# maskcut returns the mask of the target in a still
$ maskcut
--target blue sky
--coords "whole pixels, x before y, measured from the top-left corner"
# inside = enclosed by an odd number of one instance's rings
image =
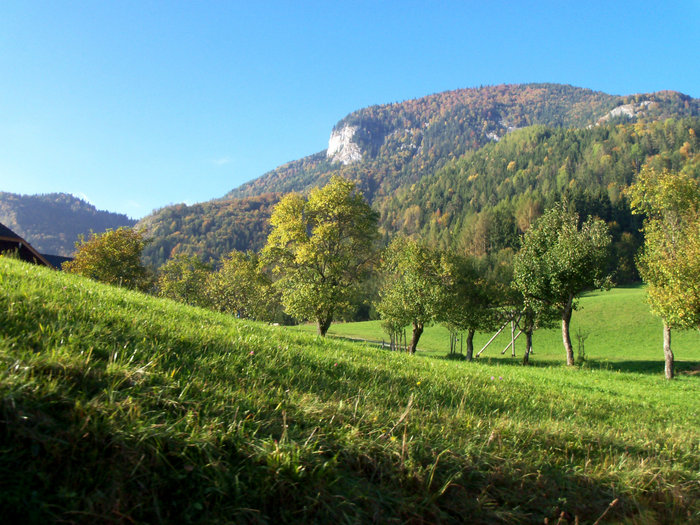
[[[401,101],[451,89],[504,83],[559,82],[619,95],[673,89],[700,98],[700,1],[669,2],[419,1],[392,2],[234,1],[184,2],[118,1],[4,1],[0,7],[0,191],[30,194],[62,191],[81,196],[101,209],[122,212],[138,219],[158,207],[180,202],[192,203],[215,198],[279,165],[325,149],[332,126],[349,112],[369,105]]]

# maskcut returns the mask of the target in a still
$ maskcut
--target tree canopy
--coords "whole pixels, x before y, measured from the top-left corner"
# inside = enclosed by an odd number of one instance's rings
[[[496,307],[503,298],[498,292],[497,282],[487,274],[484,258],[469,257],[452,253],[448,253],[443,256],[448,259],[448,263],[443,265],[443,271],[449,269],[452,276],[442,282],[447,286],[444,294],[443,305],[439,316],[441,321],[456,340],[456,334],[467,331],[467,339],[466,360],[473,360],[473,340],[476,330],[488,330],[493,328],[496,321]]]
[[[192,255],[178,254],[159,268],[156,289],[158,295],[196,306],[208,306],[206,290],[206,285],[212,266],[202,262],[198,256]]]
[[[274,273],[280,277],[276,284],[282,295],[282,301],[288,314],[299,319],[312,319],[317,322],[319,334],[324,336],[336,313],[349,306],[353,291],[363,274],[370,269],[377,237],[377,216],[353,182],[339,177],[333,177],[325,187],[311,190],[307,198],[295,193],[286,195],[275,207],[270,220],[271,230],[263,251],[263,259],[271,265]]]
[[[636,182],[629,190],[634,212],[645,214],[644,230],[645,240],[637,261],[641,276],[648,285],[648,297],[652,312],[662,318],[664,325],[665,376],[669,379],[673,378],[674,357],[671,346],[671,329],[700,328],[700,186],[697,181],[684,174],[655,169],[647,166],[640,173]]]
[[[234,250],[225,257],[219,270],[211,274],[208,282],[207,289],[212,306],[219,311],[230,313],[240,317],[269,322],[281,320],[281,314],[278,294],[274,288],[270,277],[266,274],[261,265],[258,254],[252,251],[242,252]]]
[[[436,250],[430,248],[415,240],[400,236],[393,240],[386,250],[382,267],[385,276],[383,285],[380,291],[380,300],[377,308],[387,327],[395,329],[412,325],[412,336],[408,351],[414,354],[425,326],[439,320],[443,309],[448,304],[448,293],[445,281],[453,277],[455,268]]]
[[[76,245],[76,253],[74,259],[63,264],[63,269],[69,272],[79,274],[106,283],[134,289],[140,289],[144,290],[150,286],[151,281],[148,269],[141,263],[141,254],[147,242],[142,232],[131,228],[122,227],[115,230],[109,229],[102,234],[92,233],[87,241],[82,235]]]
[[[565,204],[558,204],[549,210],[525,233],[522,247],[514,260],[514,285],[531,305],[534,311],[543,310],[544,306],[553,307],[559,312],[562,320],[562,336],[568,365],[574,365],[574,356],[569,333],[569,325],[573,311],[576,307],[576,298],[587,289],[609,286],[609,277],[605,272],[611,238],[607,225],[600,219],[590,217],[579,227],[579,215],[569,210]]]

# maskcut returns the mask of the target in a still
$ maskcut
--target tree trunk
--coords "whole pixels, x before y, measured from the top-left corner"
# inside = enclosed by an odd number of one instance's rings
[[[317,332],[319,336],[325,337],[328,330],[332,322],[332,315],[329,315],[324,318],[317,318]]]
[[[567,358],[567,366],[574,366],[575,362],[573,348],[571,343],[569,327],[572,315],[573,307],[573,295],[570,295],[562,314],[562,336]]]
[[[532,331],[527,330],[529,331],[525,331],[526,339],[526,347],[525,352],[523,358],[523,365],[528,365],[529,363],[529,356],[532,350]]]
[[[468,361],[472,361],[473,357],[473,353],[474,349],[473,344],[473,339],[475,331],[474,329],[470,329],[468,330],[467,341],[467,345],[466,360]]]
[[[408,350],[409,354],[415,354],[417,348],[417,344],[422,334],[423,330],[423,323],[414,322],[413,325],[412,338]]]
[[[664,333],[663,344],[665,363],[665,376],[667,380],[673,379],[674,375],[674,355],[671,348],[671,329],[669,325],[664,322]]]

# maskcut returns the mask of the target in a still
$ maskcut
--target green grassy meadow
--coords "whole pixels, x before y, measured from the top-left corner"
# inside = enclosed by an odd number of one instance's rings
[[[661,338],[657,322],[646,315],[639,288],[587,296],[573,321],[592,331],[585,348],[592,361],[607,361],[612,366],[567,368],[551,334],[536,334],[534,359],[548,366],[515,367],[513,359],[500,357],[501,344],[484,354],[499,357],[470,363],[438,359],[448,351],[437,328],[425,335],[426,359],[330,338],[325,340],[297,329],[267,326],[115,288],[0,257],[0,506],[5,523],[330,523],[570,523],[687,523],[700,521],[700,376],[683,372],[671,383],[663,379],[660,346],[646,338]],[[675,337],[676,355],[689,370],[700,361],[697,334]],[[332,325],[367,336],[372,328]]]
[[[574,349],[578,348],[577,334],[585,336],[584,347],[587,366],[629,371],[640,371],[663,374],[662,324],[659,318],[652,315],[645,300],[645,289],[641,286],[591,292],[584,295],[580,301],[579,308],[573,315],[570,332]],[[538,330],[533,335],[533,353],[531,357],[532,364],[558,365],[565,362],[560,325],[554,328]],[[672,344],[678,371],[690,371],[700,366],[700,331],[672,331]],[[333,323],[327,335],[341,338],[362,339],[388,342],[388,335],[381,329],[381,320],[357,323]],[[509,326],[488,347],[480,357],[486,361],[503,364],[520,364],[525,345],[524,336],[516,340],[516,360],[512,358],[510,349],[502,355],[511,338]],[[449,353],[449,333],[444,327],[438,325],[427,327],[419,342],[419,356],[442,357]],[[474,334],[475,354],[482,348],[495,332]],[[315,325],[301,325],[297,329],[315,334]],[[406,333],[410,340],[410,326]]]

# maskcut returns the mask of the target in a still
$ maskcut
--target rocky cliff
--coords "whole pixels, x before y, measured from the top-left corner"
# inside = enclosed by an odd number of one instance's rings
[[[355,126],[346,125],[338,130],[333,130],[330,137],[327,152],[327,158],[334,162],[341,162],[344,166],[362,160],[362,153],[360,147],[352,140],[359,127]]]

